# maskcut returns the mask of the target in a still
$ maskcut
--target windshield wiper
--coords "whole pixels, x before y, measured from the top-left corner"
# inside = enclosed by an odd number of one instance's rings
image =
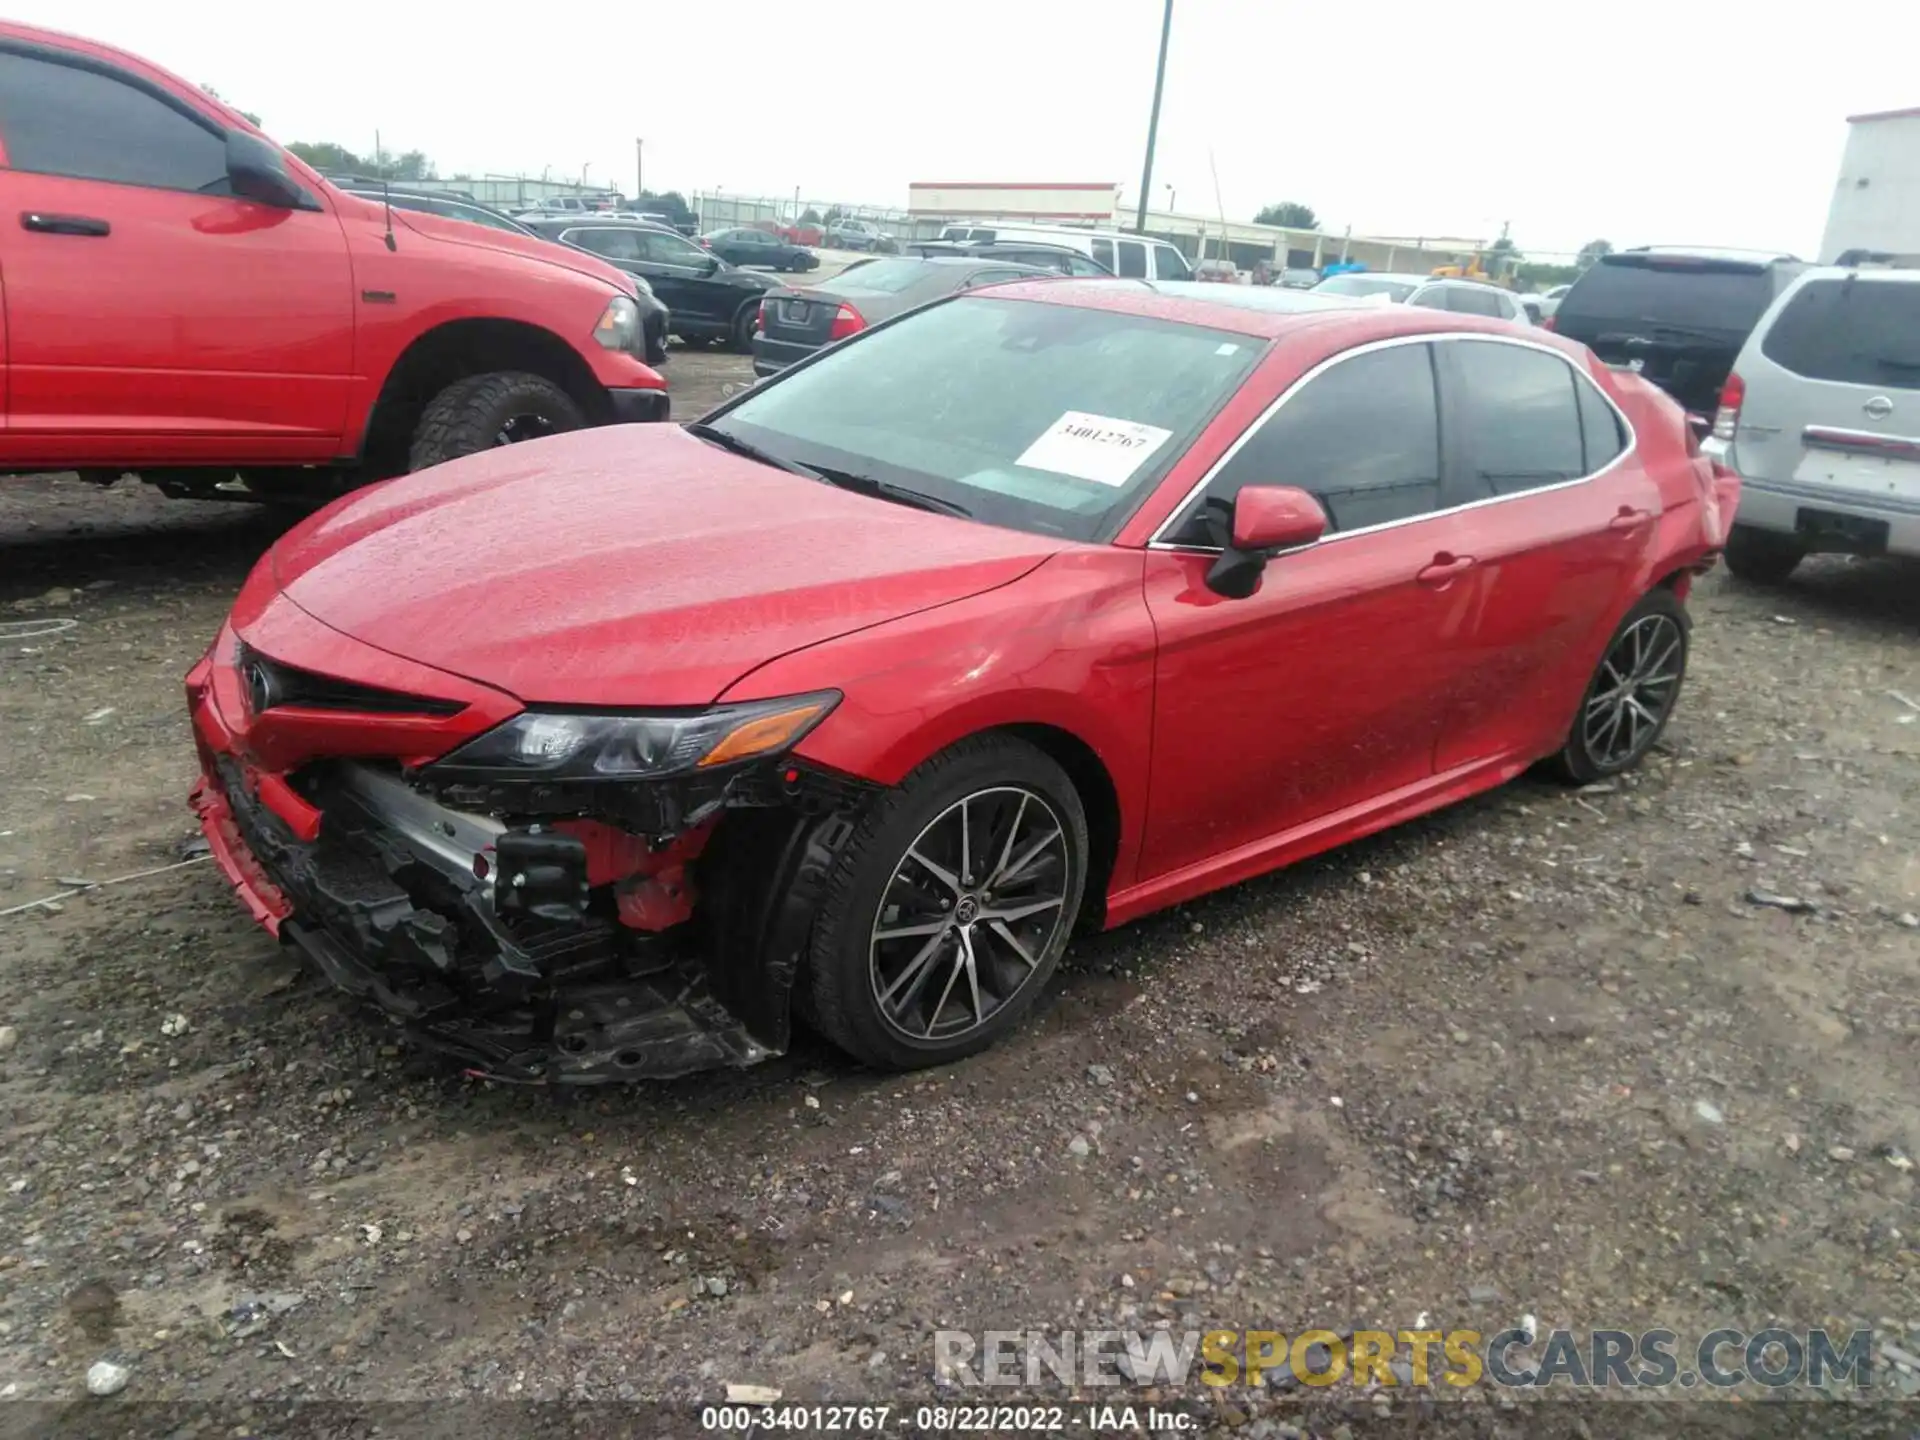
[[[958,503],[877,478],[825,467],[815,467],[814,472],[821,479],[836,486],[926,511],[964,518],[972,518],[969,510]]]
[[[689,434],[741,456],[787,472],[818,480],[825,478],[819,471],[772,453],[748,441],[703,422],[694,422],[684,427]]]

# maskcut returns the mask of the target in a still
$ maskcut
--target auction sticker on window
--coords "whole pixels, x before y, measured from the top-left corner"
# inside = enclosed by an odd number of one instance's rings
[[[1113,487],[1123,486],[1149,457],[1171,437],[1170,430],[1084,412],[1066,412],[1034,441],[1016,460],[1017,465],[1051,472]]]

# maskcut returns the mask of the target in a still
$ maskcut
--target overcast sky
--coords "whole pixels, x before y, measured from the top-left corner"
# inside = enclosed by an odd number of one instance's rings
[[[12,0],[12,15],[123,46],[220,91],[282,141],[333,139],[357,151],[424,149],[442,170],[579,176],[633,190],[636,136],[644,137],[647,186],[904,206],[909,181],[1115,181],[1137,195],[1161,15],[1161,0],[630,0],[552,5],[362,3],[287,6],[230,0]],[[1850,113],[1920,105],[1920,5],[1911,0],[1858,0],[1832,12],[1673,0],[1569,4],[1372,6],[1176,0],[1153,201],[1245,221],[1267,201],[1309,203],[1327,228],[1369,235],[1492,238],[1507,220],[1521,249],[1545,257],[1602,236],[1614,243],[1706,243],[1816,251]]]

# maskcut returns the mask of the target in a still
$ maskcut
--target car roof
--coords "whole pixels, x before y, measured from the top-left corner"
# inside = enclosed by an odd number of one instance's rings
[[[1345,271],[1337,275],[1326,277],[1330,280],[1341,279],[1382,280],[1401,283],[1422,284],[1428,283],[1437,278],[1430,275],[1411,272],[1383,272],[1367,270]]]
[[[1633,264],[1636,257],[1651,259],[1689,259],[1726,264],[1745,264],[1760,268],[1775,264],[1789,264],[1802,263],[1792,254],[1767,250],[1752,250],[1724,247],[1649,245],[1613,252],[1599,258],[1602,264]]]
[[[1381,305],[1364,297],[1329,296],[1277,287],[1229,286],[1200,282],[1146,281],[1131,279],[1060,277],[995,286],[994,297],[1100,309],[1274,339],[1307,330],[1340,329],[1346,342],[1356,344],[1403,335],[1473,332],[1497,338],[1520,339],[1559,350],[1585,368],[1586,348],[1545,331],[1516,332],[1511,321],[1402,305]]]

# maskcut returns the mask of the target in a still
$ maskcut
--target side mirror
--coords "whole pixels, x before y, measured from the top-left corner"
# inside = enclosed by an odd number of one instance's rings
[[[1311,544],[1322,538],[1327,526],[1327,516],[1315,496],[1295,486],[1243,486],[1234,500],[1230,543],[1207,571],[1207,586],[1225,598],[1238,599],[1252,596],[1271,554]]]
[[[283,209],[306,208],[311,202],[303,187],[288,174],[278,152],[263,140],[247,132],[235,130],[228,133],[226,141],[226,163],[230,186],[234,196]]]

